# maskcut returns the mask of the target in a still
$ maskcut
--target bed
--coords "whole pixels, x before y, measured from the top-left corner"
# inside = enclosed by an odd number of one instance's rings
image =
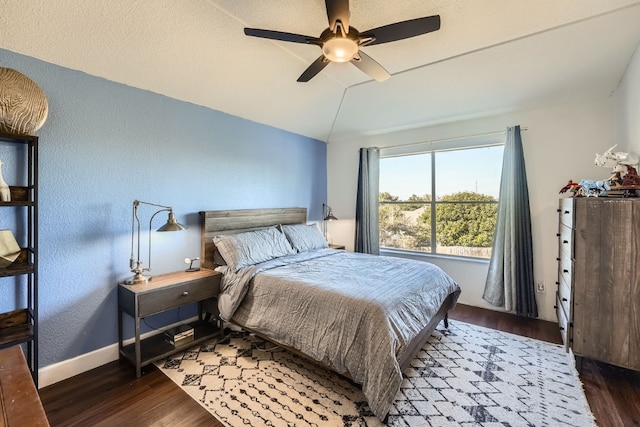
[[[450,277],[435,265],[426,262],[356,253],[328,248],[323,236],[315,226],[307,224],[306,208],[283,208],[279,209],[250,209],[201,212],[201,262],[203,267],[217,270],[223,273],[217,313],[222,319],[315,361],[360,384],[372,411],[380,420],[384,420],[402,381],[402,372],[426,342],[438,324],[456,304],[461,289]]]

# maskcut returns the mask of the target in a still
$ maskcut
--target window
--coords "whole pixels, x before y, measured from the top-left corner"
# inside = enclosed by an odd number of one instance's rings
[[[490,258],[496,221],[503,149],[503,144],[479,147],[446,149],[415,153],[389,154],[383,153],[380,160],[380,178],[379,217],[380,247],[466,257]]]

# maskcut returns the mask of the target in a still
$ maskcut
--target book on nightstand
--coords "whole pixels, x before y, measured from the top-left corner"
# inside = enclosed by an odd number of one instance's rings
[[[189,325],[184,324],[178,326],[174,328],[169,329],[164,332],[165,341],[175,346],[182,345],[194,341],[194,328]]]

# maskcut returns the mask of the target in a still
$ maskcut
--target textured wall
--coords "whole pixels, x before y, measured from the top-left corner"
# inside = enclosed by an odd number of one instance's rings
[[[184,269],[183,258],[199,256],[199,210],[277,207],[305,207],[309,209],[309,220],[318,220],[326,197],[326,145],[321,142],[149,92],[133,88],[0,49],[0,66],[16,69],[33,79],[48,94],[49,118],[40,131],[40,206],[40,277],[40,367],[71,358],[117,342],[117,301],[116,284],[129,276],[128,265],[130,250],[131,204],[136,199],[172,206],[179,221],[190,228],[185,232],[153,234],[152,274]],[[155,327],[195,314],[194,306],[147,319],[148,326]],[[22,296],[14,294],[12,283],[0,284],[0,313],[14,308],[12,304]],[[154,221],[154,228],[159,227],[166,218],[162,213]],[[5,216],[0,218],[0,228],[12,227]],[[153,211],[141,211],[142,220],[147,222]],[[7,169],[4,179],[11,184],[12,172]],[[7,153],[0,151],[0,160],[11,161]]]
[[[616,137],[615,141],[618,145],[615,151],[632,151],[640,154],[640,48],[640,44],[636,50],[628,65],[622,80],[618,88],[615,93],[616,109],[616,121],[614,130]]]

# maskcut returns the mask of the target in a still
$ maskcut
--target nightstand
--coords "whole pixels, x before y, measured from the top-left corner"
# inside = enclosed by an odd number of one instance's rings
[[[345,245],[331,244],[329,244],[329,248],[335,249],[339,249],[343,250],[345,249]]]
[[[158,360],[208,339],[222,335],[222,322],[219,318],[213,323],[203,320],[202,301],[212,298],[217,298],[219,293],[221,274],[212,270],[202,269],[194,272],[181,271],[152,277],[148,283],[132,285],[121,283],[118,287],[118,319],[119,351],[121,356],[129,360],[135,365],[137,378],[141,376],[141,368]],[[198,314],[199,320],[190,324],[194,329],[194,339],[183,345],[175,346],[165,341],[163,332],[141,340],[140,335],[140,322],[145,317],[196,302],[198,303]],[[127,345],[123,345],[123,316],[126,312],[135,322],[135,334],[134,343]]]

